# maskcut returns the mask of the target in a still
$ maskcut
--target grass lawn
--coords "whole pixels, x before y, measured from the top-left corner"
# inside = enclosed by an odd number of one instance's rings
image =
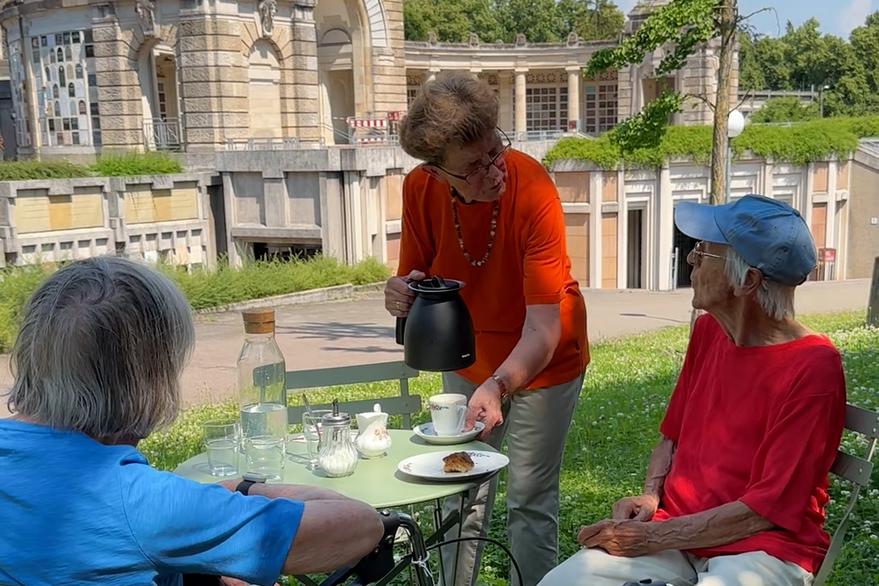
[[[592,360],[567,442],[561,481],[561,560],[578,550],[575,537],[579,527],[609,517],[611,505],[621,497],[639,493],[649,455],[658,437],[657,430],[682,362],[687,342],[687,327],[674,327],[643,335],[593,345]],[[862,312],[807,317],[803,321],[811,328],[830,335],[843,355],[847,378],[849,403],[879,411],[879,330],[864,328]],[[863,586],[879,583],[879,490],[871,487],[861,499],[848,534],[848,540],[829,583],[839,586]],[[235,404],[203,406],[185,413],[169,431],[151,436],[139,448],[159,468],[172,469],[180,462],[199,452],[200,422],[219,414],[236,414]],[[395,386],[387,383],[308,393],[312,403],[338,397],[341,401],[396,394]],[[508,584],[507,562],[504,554],[488,545],[483,563],[482,580],[487,584]],[[851,487],[832,481],[828,528],[834,530]],[[409,387],[424,398],[440,390],[439,376],[425,373]],[[492,517],[491,536],[505,542],[505,502],[500,494]],[[866,443],[846,435],[843,445],[854,454],[863,454]],[[420,413],[417,421],[427,420],[427,413]],[[300,397],[293,395],[289,402],[298,404]]]

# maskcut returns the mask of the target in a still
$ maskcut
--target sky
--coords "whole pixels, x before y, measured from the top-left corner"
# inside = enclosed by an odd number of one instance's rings
[[[790,21],[796,26],[812,17],[816,17],[821,24],[821,31],[847,38],[852,29],[862,25],[867,15],[879,9],[879,0],[739,0],[739,9],[741,14],[745,15],[767,7],[773,7],[777,13],[777,20],[774,12],[767,12],[754,16],[751,21],[757,32],[773,36],[783,34],[786,22]],[[625,14],[634,6],[637,0],[615,0]],[[842,8],[839,12],[828,10],[828,5]]]

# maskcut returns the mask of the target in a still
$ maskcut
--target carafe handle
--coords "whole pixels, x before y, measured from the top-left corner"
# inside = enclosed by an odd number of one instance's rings
[[[397,317],[396,320],[395,332],[396,340],[397,345],[404,345],[404,334],[406,322],[407,318],[404,317],[402,318]]]

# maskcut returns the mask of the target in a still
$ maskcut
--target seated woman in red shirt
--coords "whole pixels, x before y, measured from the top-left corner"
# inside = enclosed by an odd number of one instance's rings
[[[642,496],[626,498],[613,505],[612,519],[582,528],[578,540],[585,548],[548,574],[540,584],[544,586],[615,586],[648,578],[676,585],[771,586],[809,586],[827,551],[830,539],[823,529],[829,472],[839,447],[846,407],[845,380],[840,356],[829,340],[810,331],[794,319],[794,291],[816,267],[816,247],[802,216],[786,204],[760,196],[747,196],[721,207],[679,203],[674,219],[680,231],[701,241],[687,258],[693,269],[694,307],[708,312],[696,321],[682,370],[660,429],[663,436],[652,455]]]

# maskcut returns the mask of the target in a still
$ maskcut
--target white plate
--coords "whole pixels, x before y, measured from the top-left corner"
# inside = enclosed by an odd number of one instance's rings
[[[435,432],[432,421],[421,425],[417,426],[412,430],[415,434],[429,443],[439,445],[451,445],[470,442],[484,429],[485,425],[483,422],[477,422],[472,430],[461,434],[457,436],[438,436]]]
[[[501,469],[508,465],[509,461],[508,457],[500,453],[488,451],[467,451],[475,465],[468,473],[447,473],[443,471],[444,465],[443,458],[458,451],[450,450],[439,452],[422,454],[405,459],[398,466],[398,470],[403,473],[415,477],[432,480],[458,480],[485,475]]]

